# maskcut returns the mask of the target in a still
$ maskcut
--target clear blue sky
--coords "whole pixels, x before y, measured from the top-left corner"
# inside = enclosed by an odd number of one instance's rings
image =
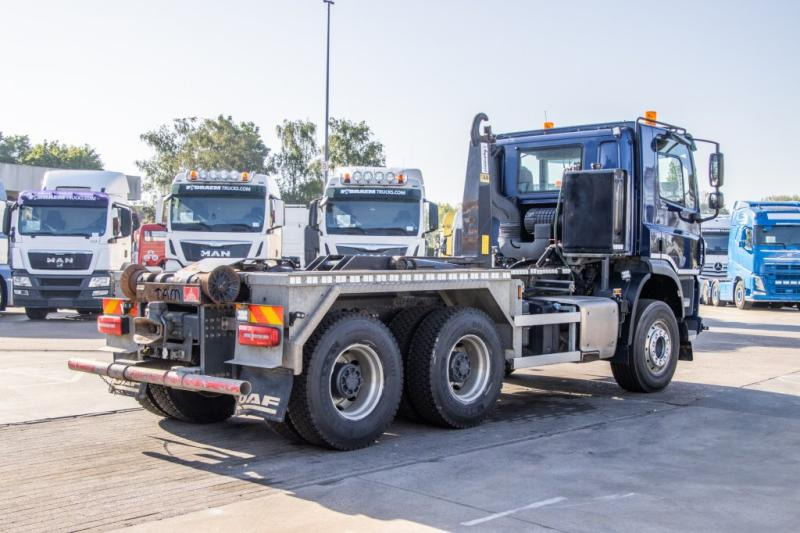
[[[686,126],[694,135],[719,139],[726,154],[727,201],[776,193],[800,193],[797,169],[800,79],[800,2],[730,2],[426,1],[338,0],[333,9],[331,115],[367,121],[385,146],[389,164],[421,167],[434,200],[457,202],[461,197],[469,121],[477,111],[487,112],[497,133],[541,126],[544,110],[559,125],[636,118],[646,109],[657,109],[662,120]],[[2,66],[0,77],[0,131],[96,146],[107,168],[136,174],[135,160],[149,156],[138,135],[175,117],[229,115],[259,124],[269,147],[275,147],[274,126],[284,118],[310,118],[321,124],[324,110],[324,9],[321,0],[267,1],[0,1]]]

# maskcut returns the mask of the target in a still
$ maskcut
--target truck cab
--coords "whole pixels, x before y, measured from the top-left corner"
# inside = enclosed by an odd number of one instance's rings
[[[239,258],[259,259],[280,258],[282,254],[282,227],[284,223],[284,205],[276,182],[268,176],[249,172],[206,170],[189,170],[177,174],[173,182],[171,192],[166,198],[167,212],[167,237],[165,271],[174,271],[206,258],[231,259]],[[156,214],[158,224],[163,210],[157,206]]]
[[[127,176],[118,172],[65,170],[47,172],[44,177],[42,190],[21,192],[13,205],[9,220],[13,293],[14,304],[23,307],[30,319],[43,319],[51,311],[61,308],[76,309],[83,314],[101,310],[101,298],[113,292],[111,272],[121,269],[124,263],[131,261],[132,237],[137,225],[130,202],[131,189]]]
[[[720,301],[732,301],[741,309],[749,308],[754,303],[763,303],[791,305],[800,303],[800,202],[767,202],[745,201],[735,203],[731,216],[728,251],[727,281],[720,283]]]
[[[420,169],[392,167],[341,167],[328,182],[322,198],[314,201],[310,207],[309,225],[318,230],[318,242],[311,246],[316,254],[327,255],[377,255],[410,256],[427,255],[425,236],[438,226],[438,205],[426,200],[422,174]],[[306,264],[314,258],[306,257]]]
[[[6,213],[10,214],[7,203],[7,197],[5,189],[2,183],[0,183],[0,219],[3,223],[0,229],[0,311],[4,310],[11,304],[10,300],[11,294],[11,271],[9,263],[9,240],[6,232],[9,225],[7,224]]]

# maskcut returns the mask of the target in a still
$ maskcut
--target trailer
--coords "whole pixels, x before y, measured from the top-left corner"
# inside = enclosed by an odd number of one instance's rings
[[[472,123],[462,206],[461,257],[441,258],[377,255],[322,255],[298,271],[286,262],[208,259],[173,273],[153,272],[134,264],[120,274],[119,285],[125,297],[106,299],[98,325],[114,355],[114,363],[70,359],[70,369],[102,375],[114,393],[132,395],[153,414],[196,423],[220,422],[237,413],[263,418],[276,432],[296,440],[340,450],[351,450],[372,444],[400,412],[443,427],[464,428],[479,424],[496,404],[505,374],[519,369],[566,362],[609,361],[617,383],[628,391],[655,392],[669,385],[679,359],[692,360],[692,339],[704,329],[698,313],[698,276],[702,258],[701,224],[693,152],[697,140],[682,128],[657,121],[654,115],[630,121],[494,135],[480,113]],[[717,142],[710,160],[711,209],[722,208],[723,158]]]

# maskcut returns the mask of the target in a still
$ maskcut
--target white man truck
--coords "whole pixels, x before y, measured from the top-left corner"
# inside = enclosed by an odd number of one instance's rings
[[[46,172],[41,190],[21,192],[6,218],[10,243],[13,295],[14,304],[24,308],[29,319],[45,319],[48,313],[59,308],[75,309],[83,314],[101,310],[101,299],[113,293],[111,272],[121,269],[125,263],[131,261],[132,234],[137,225],[130,202],[132,188],[127,176],[123,173],[103,171],[64,170]]]
[[[172,272],[206,258],[235,259],[262,259],[280,258],[282,254],[282,227],[284,223],[284,206],[276,181],[265,175],[247,172],[211,170],[190,170],[176,174],[170,193],[165,199],[168,211],[167,222],[166,271]],[[164,204],[163,199],[156,208],[156,219],[160,223]]]
[[[426,255],[426,235],[438,227],[438,206],[426,200],[422,174],[420,169],[371,167],[340,167],[326,185],[323,197],[310,203],[309,226],[316,229],[317,243],[307,243],[306,264],[314,258],[309,255],[374,255],[413,256]]]
[[[3,226],[0,229],[0,311],[5,310],[10,304],[10,298],[11,272],[9,264],[8,247],[8,237],[6,233],[6,212],[10,213],[7,208],[7,197],[4,186],[1,182],[0,184],[0,218],[3,222]]]

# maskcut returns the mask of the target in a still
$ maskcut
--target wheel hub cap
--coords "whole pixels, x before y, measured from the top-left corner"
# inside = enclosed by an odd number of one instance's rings
[[[336,365],[338,367],[335,371],[335,386],[337,391],[341,397],[351,400],[356,397],[363,382],[361,371],[358,365],[353,363]]]
[[[659,320],[652,325],[648,331],[646,342],[646,358],[648,366],[652,372],[659,373],[665,370],[669,362],[672,352],[672,340],[666,325]]]
[[[449,367],[451,381],[458,383],[462,383],[468,379],[471,371],[471,367],[468,355],[464,351],[459,351],[452,356],[450,363],[450,369]]]

